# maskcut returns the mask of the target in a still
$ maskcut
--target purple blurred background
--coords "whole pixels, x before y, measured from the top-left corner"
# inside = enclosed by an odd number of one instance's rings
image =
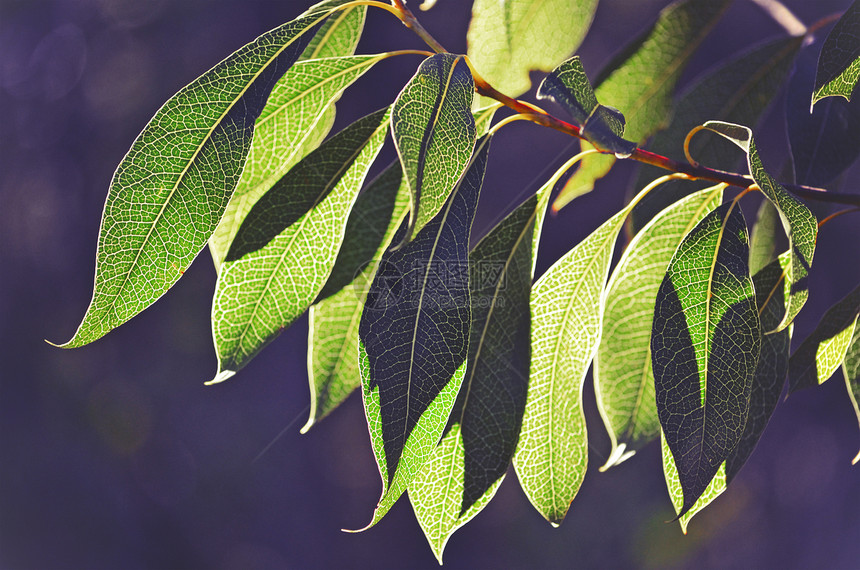
[[[204,388],[216,369],[208,317],[215,274],[206,251],[171,292],[150,309],[91,346],[65,352],[42,342],[68,340],[90,299],[99,219],[112,172],[148,119],[169,96],[238,47],[294,16],[312,3],[305,0],[0,0],[0,362],[0,567],[12,569],[111,568],[265,569],[288,568],[433,568],[437,565],[404,498],[377,527],[356,536],[339,530],[362,527],[370,518],[380,486],[357,396],[303,437],[297,432],[307,417],[306,322],[303,318],[230,382]],[[840,375],[780,405],[758,449],[729,490],[693,520],[686,538],[675,523],[663,480],[658,446],[653,444],[620,467],[597,473],[610,446],[593,404],[593,390],[586,386],[592,452],[589,473],[564,525],[553,530],[528,503],[511,472],[490,507],[451,539],[444,557],[449,568],[649,567],[855,567],[860,557],[860,468],[849,465],[860,443],[860,432]],[[539,185],[573,150],[565,135],[517,122],[496,137],[476,227],[478,233]],[[860,227],[856,214],[829,223],[820,235],[810,305],[798,320],[795,338],[802,341],[823,311],[860,281]],[[538,273],[621,206],[633,165],[622,164],[593,191],[547,223]],[[665,0],[602,0],[593,29],[579,52],[592,77],[626,38],[655,17]],[[782,30],[749,1],[739,0],[703,46],[684,82],[718,59]],[[344,95],[335,130],[391,101],[420,61],[402,58],[381,63]],[[420,18],[449,50],[464,52],[470,2],[444,0]],[[371,10],[360,53],[419,46],[417,40],[388,14]],[[787,158],[781,94],[758,131],[759,148],[774,172],[785,167]],[[849,5],[849,0],[785,1],[806,24]],[[857,192],[857,167],[845,177],[844,192]],[[389,144],[380,165],[395,156]]]

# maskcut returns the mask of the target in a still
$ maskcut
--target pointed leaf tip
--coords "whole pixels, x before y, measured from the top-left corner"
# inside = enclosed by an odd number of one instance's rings
[[[233,370],[220,370],[213,379],[203,384],[208,385],[212,385],[220,383],[225,381],[232,377],[237,373]]]

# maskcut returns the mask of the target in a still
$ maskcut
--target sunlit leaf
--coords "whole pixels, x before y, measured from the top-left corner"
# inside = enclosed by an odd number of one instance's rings
[[[849,100],[860,76],[860,0],[855,0],[832,29],[825,40],[819,59],[812,99],[812,105],[823,98],[831,96],[841,96]]]
[[[687,528],[692,517],[703,509],[725,491],[727,485],[726,476],[726,466],[725,462],[720,465],[707,487],[692,507],[682,513],[684,506],[684,493],[678,476],[678,472],[666,439],[665,434],[661,433],[661,448],[663,469],[668,491],[676,514],[683,533],[687,534]]]
[[[816,328],[792,354],[789,364],[789,394],[804,388],[813,387],[823,383],[835,373],[845,358],[860,314],[860,286],[858,286],[826,312],[819,322]]]
[[[683,141],[690,130],[708,120],[713,119],[748,125],[756,124],[782,86],[792,66],[803,40],[797,37],[785,37],[757,45],[703,74],[677,98],[668,128],[656,133],[647,143],[648,150],[680,161],[684,160]],[[655,215],[670,204],[708,183],[677,180],[668,182],[661,189],[644,199],[631,215],[632,233],[637,232]],[[702,164],[725,170],[733,170],[739,161],[732,147],[720,139],[699,136],[692,139],[690,149],[692,156]],[[664,173],[662,169],[647,165],[642,165],[633,188],[640,188],[656,177]]]
[[[474,86],[472,75],[462,57],[449,54],[437,54],[425,60],[398,96],[392,108],[392,133],[411,195],[409,226],[404,239],[408,241],[413,233],[418,231],[441,210],[449,194],[469,161],[475,143],[476,131],[475,121],[471,111]]]
[[[427,463],[442,436],[465,373],[471,320],[468,254],[470,230],[485,170],[490,138],[484,137],[477,146],[475,155],[439,213],[408,243],[383,255],[368,295],[359,326],[362,392],[372,445],[383,483],[382,495],[368,529],[385,514]],[[395,239],[407,230],[404,224]]]
[[[365,299],[380,258],[406,215],[408,207],[408,191],[402,181],[402,171],[399,163],[394,163],[370,184],[358,198],[348,218],[342,246],[329,279],[318,296],[319,301],[309,308],[308,371],[311,399],[309,419],[302,429],[303,433],[347,398],[360,384],[358,353],[358,328]]]
[[[752,381],[749,410],[743,434],[739,442],[726,461],[726,484],[730,483],[753,452],[777,404],[784,385],[788,369],[788,362],[792,327],[788,327],[778,332],[763,335],[759,360]],[[754,274],[753,281],[756,293],[756,304],[758,308],[763,330],[773,329],[780,322],[785,312],[784,292],[781,281],[789,259],[788,255],[784,254]]]
[[[760,158],[750,129],[744,126],[716,121],[709,121],[702,126],[713,131],[732,141],[747,153],[747,161],[750,174],[762,192],[778,209],[784,230],[788,237],[790,261],[784,281],[786,304],[786,311],[780,325],[771,331],[780,331],[791,323],[808,298],[808,276],[813,260],[818,229],[817,220],[810,210],[776,181],[765,169]]]
[[[573,118],[576,124],[581,127],[581,134],[596,148],[602,151],[614,153],[618,156],[627,157],[635,150],[636,144],[622,138],[625,122],[623,115],[618,111],[599,104],[578,56],[565,61],[548,75],[540,85],[537,95],[539,99],[551,99],[561,105]]]
[[[590,26],[598,1],[594,0],[475,0],[472,9],[472,17],[467,36],[469,57],[482,77],[503,93],[515,97],[527,91],[530,87],[529,70],[550,71],[576,50]]]
[[[849,397],[859,422],[860,422],[860,394],[860,327],[855,326],[854,336],[846,353],[842,368]],[[860,462],[860,453],[852,461],[853,464]]]
[[[769,264],[776,256],[777,247],[776,243],[779,236],[781,225],[779,218],[779,213],[775,206],[768,200],[763,200],[760,205],[750,239],[750,272],[754,275]]]
[[[339,10],[325,21],[311,40],[300,57],[298,61],[346,56],[353,54],[363,31],[367,8],[366,6],[356,6]]]
[[[218,360],[218,372],[213,382],[218,382],[230,377],[278,335],[310,306],[325,284],[334,265],[343,236],[348,215],[366,175],[385,138],[389,120],[388,109],[383,109],[360,120],[333,137],[307,156],[271,188],[251,209],[233,241],[223,263],[216,287],[212,312],[213,337]]]
[[[170,98],[139,135],[114,174],[104,209],[97,250],[93,299],[75,335],[63,347],[76,347],[94,341],[151,305],[174,284],[211,237],[240,178],[254,132],[254,124],[278,78],[296,61],[325,17],[348,0],[328,0],[310,8],[304,14],[245,45]]]
[[[612,446],[607,463],[600,469],[606,469],[628,458],[643,446],[659,436],[660,428],[657,417],[650,349],[650,341],[656,295],[671,259],[681,241],[702,218],[722,202],[723,185],[696,193],[674,204],[659,214],[631,241],[610,277],[604,296],[603,332],[595,358],[593,375],[598,408],[609,435]]]
[[[538,239],[551,188],[549,185],[530,198],[507,217],[476,245],[470,255],[470,285],[472,305],[472,320],[466,375],[443,439],[419,477],[410,484],[409,497],[417,518],[440,564],[443,550],[452,533],[473,518],[492,498],[503,478],[516,448],[526,400],[529,366],[529,299]]]
[[[658,417],[676,466],[684,498],[680,515],[689,511],[706,489],[742,436],[748,412],[751,386],[760,351],[761,327],[748,266],[749,250],[746,224],[739,208],[733,203],[726,203],[711,212],[685,237],[671,261],[656,298],[651,346]]]
[[[640,144],[656,131],[667,126],[674,103],[672,97],[677,82],[696,48],[716,23],[732,0],[685,0],[673,4],[663,10],[655,24],[627,46],[604,70],[594,83],[598,100],[622,111],[626,119],[625,138]],[[613,155],[600,154],[585,157],[580,167],[568,181],[553,203],[553,209],[558,210],[575,197],[590,191],[596,181],[607,173],[617,159]]]

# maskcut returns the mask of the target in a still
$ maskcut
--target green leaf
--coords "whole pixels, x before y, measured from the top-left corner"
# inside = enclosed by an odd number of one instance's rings
[[[418,520],[436,557],[441,563],[443,550],[453,532],[477,515],[492,498],[505,475],[517,445],[526,399],[528,380],[529,299],[539,232],[551,189],[551,185],[529,199],[508,216],[475,246],[470,255],[470,287],[472,303],[472,321],[465,379],[442,440],[420,475],[409,486],[409,497]]]
[[[671,500],[683,533],[687,534],[687,528],[692,517],[703,509],[725,491],[727,485],[726,476],[726,462],[721,464],[705,490],[690,509],[682,513],[684,506],[684,493],[678,476],[678,472],[666,439],[665,434],[661,432],[661,446],[664,475]]]
[[[382,495],[369,527],[379,520],[419,474],[440,441],[465,373],[471,320],[468,257],[469,234],[485,170],[490,138],[485,136],[478,145],[475,155],[440,212],[410,242],[384,253],[370,289],[359,326],[362,391],[371,440],[383,483]],[[409,229],[403,225],[394,242]]]
[[[751,130],[744,126],[716,121],[708,121],[702,127],[713,131],[732,141],[747,153],[747,161],[750,174],[762,192],[777,208],[785,232],[788,237],[790,261],[784,281],[786,304],[786,312],[778,327],[765,332],[778,332],[789,325],[804,305],[808,297],[808,273],[812,265],[818,229],[817,220],[810,210],[776,181],[765,169],[758,154]]]
[[[860,327],[855,327],[854,336],[850,344],[845,356],[842,367],[848,393],[850,399],[859,423],[860,421],[860,406],[857,405],[860,400]],[[860,452],[852,461],[852,464],[857,464],[860,460]]]
[[[353,54],[363,31],[366,15],[367,6],[356,6],[340,10],[327,19],[311,40],[300,57],[299,61],[347,56]]]
[[[786,37],[757,45],[708,71],[699,78],[677,98],[671,120],[667,128],[656,133],[648,142],[648,150],[678,160],[684,160],[683,142],[688,132],[705,121],[715,119],[740,124],[755,125],[782,86],[795,60],[803,40],[796,37]],[[670,204],[704,186],[707,183],[679,180],[669,182],[643,201],[633,212],[631,219],[633,233],[638,232],[651,218]],[[690,149],[692,156],[702,164],[726,170],[733,169],[738,159],[730,145],[711,137],[697,137],[692,139]],[[640,168],[633,188],[640,188],[665,172],[659,168],[643,164]]]
[[[715,24],[732,0],[685,0],[671,5],[662,11],[656,23],[641,36],[632,42],[605,68],[606,80],[595,80],[597,98],[606,104],[621,110],[626,118],[625,138],[640,144],[655,132],[667,125],[674,105],[672,97],[677,82],[696,48]],[[575,197],[591,191],[596,181],[607,173],[617,159],[613,155],[600,154],[585,157],[579,168],[568,181],[553,203],[553,210],[558,210]]]
[[[471,73],[460,55],[438,54],[426,59],[398,96],[393,106],[391,130],[411,195],[409,227],[403,240],[407,241],[441,210],[451,190],[460,178],[472,154],[476,135],[475,121],[471,111],[474,83]]]
[[[855,0],[832,29],[825,40],[819,59],[811,105],[814,106],[817,101],[830,96],[841,96],[849,100],[860,76],[860,17],[860,1]]]
[[[382,146],[389,120],[388,109],[383,109],[358,121],[313,151],[283,177],[252,208],[232,243],[223,263],[216,287],[212,312],[213,336],[218,359],[218,372],[213,382],[220,382],[233,375],[309,307],[325,284],[334,264],[343,236],[347,217],[369,168]]]
[[[819,322],[816,328],[793,353],[789,362],[789,395],[801,389],[816,386],[823,383],[833,375],[845,359],[860,313],[860,284],[857,287],[827,311]]]
[[[360,383],[358,364],[358,326],[368,290],[383,252],[388,247],[408,208],[408,190],[403,179],[401,165],[397,162],[391,166],[371,184],[359,197],[347,223],[344,240],[331,275],[309,311],[308,371],[311,395],[310,417],[302,429],[303,433],[343,401]],[[488,108],[475,111],[476,127],[481,136],[487,132],[498,104]]]
[[[748,414],[751,385],[760,352],[761,327],[748,266],[749,250],[746,224],[739,208],[733,203],[726,203],[711,212],[685,237],[672,259],[657,295],[651,341],[652,359],[658,417],[676,465],[684,499],[680,515],[690,510],[708,486],[741,438]]]
[[[776,256],[776,242],[780,226],[779,213],[775,206],[768,200],[763,200],[760,205],[750,240],[750,271],[754,275],[769,264]]]
[[[752,381],[749,410],[743,434],[738,444],[726,460],[726,484],[730,483],[753,452],[777,404],[784,385],[788,370],[788,361],[792,326],[778,332],[762,336],[760,355]],[[775,327],[783,317],[785,312],[784,294],[781,282],[784,275],[784,268],[789,262],[789,256],[784,254],[756,273],[752,279],[756,293],[756,302],[763,330]]]
[[[598,3],[598,0],[475,0],[472,10],[472,17],[467,35],[469,57],[481,76],[503,93],[515,97],[527,91],[531,84],[529,77],[529,70],[550,71],[577,49],[589,28]]]
[[[540,85],[537,95],[539,99],[551,99],[563,107],[580,127],[582,136],[596,148],[623,158],[630,156],[636,148],[636,144],[622,139],[625,123],[623,115],[616,110],[599,104],[578,56],[565,61],[548,75]]]
[[[381,257],[407,213],[408,205],[408,191],[402,179],[402,170],[399,163],[394,163],[372,182],[358,198],[348,218],[343,242],[333,269],[315,304],[309,308],[308,370],[311,399],[309,419],[301,430],[303,434],[346,399],[349,394],[360,385],[358,354],[358,327],[367,293]]]
[[[312,37],[317,24],[348,0],[329,0],[311,7],[306,13],[245,45],[170,98],[142,131],[115,172],[104,209],[98,243],[93,298],[74,337],[62,346],[69,348],[91,343],[151,305],[173,285],[211,237],[239,180],[250,147],[256,120],[278,78],[296,61]]]
[[[719,185],[696,193],[670,206],[653,219],[628,245],[611,276],[604,294],[603,330],[594,363],[594,384],[598,407],[612,445],[609,458],[601,471],[624,461],[661,434],[656,409],[650,347],[652,323],[657,292],[670,261],[681,241],[703,217],[722,202],[723,186]]]

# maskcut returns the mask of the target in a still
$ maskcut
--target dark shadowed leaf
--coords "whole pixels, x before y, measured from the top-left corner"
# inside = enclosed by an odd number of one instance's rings
[[[678,476],[678,472],[671,451],[668,446],[665,433],[661,432],[661,449],[664,477],[667,484],[667,489],[683,533],[687,534],[687,528],[691,519],[725,491],[726,486],[725,461],[721,464],[707,487],[692,507],[684,512],[684,493]]]
[[[681,241],[702,218],[721,203],[724,186],[720,185],[694,194],[674,204],[659,214],[631,241],[610,277],[604,296],[603,332],[595,359],[593,372],[598,409],[609,434],[612,448],[603,470],[616,465],[659,436],[660,428],[657,416],[654,392],[654,381],[651,365],[650,341],[656,295],[670,261]]]
[[[825,40],[818,63],[812,99],[813,106],[821,99],[831,96],[839,96],[849,99],[860,77],[860,0],[855,0],[832,29]]]
[[[663,10],[655,24],[633,41],[607,65],[595,81],[597,98],[605,104],[621,110],[626,118],[625,137],[639,145],[655,132],[668,124],[674,102],[672,96],[677,82],[696,48],[716,23],[732,0],[685,0],[673,4]],[[553,210],[558,210],[574,198],[591,190],[596,180],[604,176],[617,159],[611,155],[588,155],[553,202]]]
[[[842,368],[849,397],[858,420],[860,422],[860,394],[860,327],[855,326],[854,335],[845,356]],[[860,453],[858,453],[851,463],[856,465],[860,460]]]
[[[471,323],[468,252],[470,230],[485,170],[490,138],[486,137],[479,142],[475,155],[439,213],[407,245],[384,252],[370,289],[359,326],[362,391],[371,440],[383,483],[383,491],[369,528],[381,518],[423,468],[440,440],[464,376]],[[399,239],[406,228],[404,224],[395,239]]]
[[[760,351],[761,327],[748,266],[749,249],[746,225],[739,208],[728,202],[707,215],[685,238],[673,257],[657,295],[651,344],[658,417],[676,466],[684,497],[681,515],[692,508],[740,440],[748,413],[751,384]]]
[[[827,311],[819,322],[816,328],[792,354],[789,364],[789,395],[801,389],[817,386],[830,378],[838,369],[844,360],[852,338],[860,312],[860,286],[857,287]]]
[[[530,292],[539,234],[551,189],[550,185],[517,208],[476,245],[470,255],[470,285],[472,305],[472,321],[466,374],[443,439],[419,477],[409,486],[409,497],[425,535],[440,563],[445,545],[453,532],[473,518],[490,501],[503,478],[516,448],[526,400],[529,366]]]
[[[343,236],[347,218],[365,178],[384,141],[389,119],[388,109],[383,109],[354,123],[313,151],[276,183],[252,208],[236,235],[222,265],[213,301],[212,315],[213,337],[219,364],[214,382],[225,380],[234,374],[305,311],[313,302],[325,284],[334,265]]]
[[[469,161],[475,143],[476,131],[475,121],[471,111],[474,86],[472,75],[462,57],[451,54],[437,54],[425,60],[398,96],[392,108],[392,134],[411,195],[411,204],[408,230],[403,240],[407,241],[441,210],[448,196]]]
[[[254,125],[279,77],[297,60],[326,16],[349,0],[329,0],[316,5],[298,17],[245,45],[170,98],[144,128],[115,172],[105,206],[98,243],[93,299],[74,337],[63,346],[72,348],[94,341],[151,305],[173,285],[208,241],[217,226],[239,180],[252,141]]]
[[[744,126],[716,121],[709,121],[702,126],[713,131],[732,141],[747,153],[747,161],[750,174],[762,192],[778,209],[784,230],[789,240],[789,251],[790,261],[784,281],[786,304],[786,312],[779,326],[766,332],[781,330],[789,325],[808,299],[808,276],[813,260],[818,229],[817,220],[810,210],[776,181],[765,169],[760,158],[750,129]]]
[[[684,160],[683,141],[690,130],[708,120],[720,120],[740,124],[755,125],[782,86],[802,43],[802,38],[788,37],[767,42],[756,46],[706,72],[677,98],[669,127],[655,134],[648,142],[648,150],[678,160]],[[645,199],[631,214],[632,233],[638,232],[654,215],[672,203],[708,183],[677,180],[668,183]],[[722,140],[711,137],[695,137],[691,142],[690,150],[693,157],[702,164],[725,170],[732,170],[739,161],[734,149]],[[665,172],[661,169],[647,165],[642,165],[633,188],[638,189]]]

